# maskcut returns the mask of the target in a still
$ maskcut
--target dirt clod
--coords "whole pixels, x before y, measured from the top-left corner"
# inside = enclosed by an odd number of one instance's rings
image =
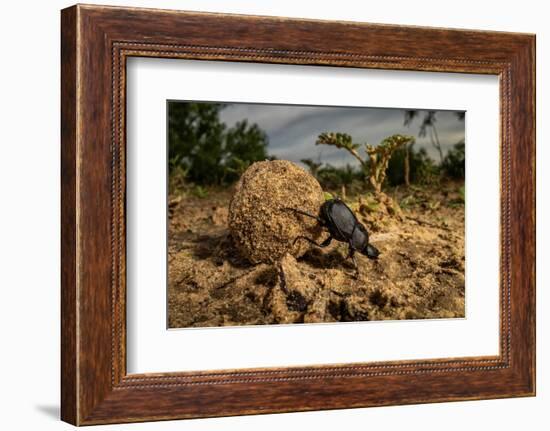
[[[237,184],[229,206],[229,230],[240,253],[252,263],[267,262],[275,262],[288,252],[297,257],[303,255],[311,245],[305,241],[300,240],[293,244],[294,240],[303,235],[316,241],[321,232],[316,221],[308,217],[298,215],[290,209],[299,209],[317,216],[323,200],[323,192],[317,180],[303,169],[291,162],[282,160],[255,162],[245,172]]]

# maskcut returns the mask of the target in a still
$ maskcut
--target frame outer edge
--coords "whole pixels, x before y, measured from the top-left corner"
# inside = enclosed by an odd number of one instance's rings
[[[241,406],[226,401],[247,391],[256,390],[275,395],[271,390],[295,389],[299,398],[302,390],[287,383],[274,384],[258,381],[232,382],[216,388],[198,382],[189,387],[123,388],[116,377],[107,379],[106,366],[116,367],[111,352],[107,353],[107,329],[112,330],[113,320],[108,322],[104,315],[113,304],[104,287],[106,258],[97,258],[95,246],[105,244],[104,238],[91,241],[90,233],[97,229],[91,221],[96,209],[88,202],[95,183],[104,186],[103,178],[89,167],[93,161],[106,172],[105,158],[97,153],[106,151],[104,131],[96,132],[87,121],[96,121],[92,113],[105,120],[108,108],[101,92],[106,90],[85,78],[93,72],[99,72],[98,82],[107,79],[107,65],[91,61],[88,43],[106,59],[106,51],[120,35],[125,36],[130,30],[128,26],[121,28],[122,22],[148,11],[143,9],[111,9],[104,20],[102,7],[77,5],[62,11],[62,115],[61,174],[62,208],[62,290],[61,294],[62,322],[61,328],[62,344],[61,378],[62,382],[62,419],[74,425],[127,422],[194,417],[202,417],[359,407],[393,404],[405,404],[532,395],[534,391],[534,278],[534,262],[525,262],[520,267],[528,276],[529,283],[521,283],[522,292],[513,296],[527,305],[522,322],[513,337],[524,350],[513,358],[515,367],[493,376],[507,379],[498,384],[481,377],[489,377],[486,373],[473,380],[475,387],[443,397],[424,398],[420,394],[407,396],[391,401],[353,401],[349,387],[342,392],[349,392],[346,403],[326,402],[334,399],[325,385],[327,379],[305,380],[314,397],[310,402],[294,408],[288,404],[288,393],[281,397],[279,405],[259,406],[246,397],[240,399]],[[529,219],[522,230],[526,242],[521,250],[528,250],[528,257],[534,257],[534,143],[533,117],[522,116],[513,126],[531,128],[521,141],[526,147],[518,162],[533,169],[522,181],[527,187],[519,201],[525,204]],[[525,35],[504,35],[506,46],[502,52],[515,60],[515,65],[523,74],[522,79],[534,79],[534,37],[521,40]],[[527,113],[534,113],[534,81],[518,87]],[[159,415],[148,402],[147,397],[177,411],[168,415]],[[482,69],[486,74],[489,67],[483,59],[466,73]],[[230,61],[248,61],[245,48]],[[414,70],[424,69],[424,57],[410,66]],[[202,43],[201,38],[177,33],[174,38],[197,40]],[[402,61],[393,59],[384,68],[394,69]],[[268,55],[273,62],[285,62],[286,58]],[[102,270],[101,277],[89,272],[94,266]],[[193,20],[196,15],[172,11]],[[215,52],[206,59],[226,58]],[[234,41],[225,49],[240,50]],[[222,402],[206,411],[205,404]],[[301,24],[301,20],[283,19],[289,23]],[[363,384],[359,389],[367,396],[367,388]],[[242,20],[232,16],[229,24]],[[457,32],[455,36],[468,36],[466,32]],[[99,214],[104,216],[107,209],[103,206]],[[155,25],[142,20],[141,26]],[[511,106],[517,110],[518,101],[514,101]],[[435,66],[444,71],[443,62]],[[327,59],[328,64],[338,63],[332,59]],[[271,22],[275,17],[261,17]],[[91,321],[99,324],[89,329]],[[97,288],[91,295],[90,285]],[[521,66],[521,60],[531,63]],[[502,384],[510,385],[507,392]],[[516,127],[512,127],[514,136],[517,132]],[[439,380],[448,381],[450,376]],[[262,51],[269,52],[269,46]]]
[[[527,349],[528,355],[526,367],[527,388],[526,395],[531,396],[536,396],[536,239],[536,121],[536,35],[531,35],[526,38],[526,49],[522,52],[523,58],[519,61],[526,69],[524,81],[527,89],[526,93],[526,103],[529,114],[525,119],[526,136],[529,157],[526,162],[526,170],[530,169],[526,179],[529,183],[530,193],[526,196],[527,206],[530,210],[529,225],[526,241],[526,252],[530,258],[526,259],[530,279],[529,284],[525,289],[526,301],[529,305],[527,321],[528,328],[526,331],[529,345]]]
[[[536,223],[536,35],[531,35],[528,39],[528,46],[526,55],[528,59],[526,63],[530,68],[526,81],[530,91],[528,98],[528,103],[530,107],[531,116],[528,120],[529,136],[529,145],[531,149],[530,172],[529,178],[532,182],[532,188],[531,193],[528,197],[531,203],[531,216],[530,220],[532,224],[530,233],[533,241],[531,250],[532,254],[530,273],[531,278],[531,283],[529,287],[529,297],[531,310],[529,321],[530,328],[529,332],[530,342],[531,343],[529,368],[529,385],[528,396],[536,396],[537,385],[536,384],[536,288]]]
[[[511,248],[511,260],[512,306],[513,323],[512,334],[513,349],[511,359],[520,396],[536,396],[536,390],[536,258],[536,179],[535,164],[536,148],[535,125],[535,74],[536,70],[535,35],[527,35],[514,54],[511,64],[512,83],[511,138],[513,143],[511,147],[511,185],[513,192],[511,206],[512,241]]]
[[[77,163],[78,81],[78,5],[61,10],[61,168],[61,327],[61,396],[60,419],[76,426],[79,422],[78,357],[78,343],[77,246],[77,218],[78,208]]]
[[[533,349],[532,368],[531,376],[533,382],[531,395],[536,397],[537,385],[536,380],[537,376],[536,369],[536,286],[536,240],[537,242],[536,230],[536,157],[537,150],[536,143],[536,59],[536,35],[533,34],[530,45],[530,54],[532,61],[532,73],[533,93],[531,98],[532,110],[532,123],[533,123],[531,140],[533,145],[532,168],[532,175],[535,182],[532,194],[533,210],[533,219],[532,219],[534,231],[534,254],[532,275],[534,284],[533,287],[532,299],[533,303],[532,330]]]

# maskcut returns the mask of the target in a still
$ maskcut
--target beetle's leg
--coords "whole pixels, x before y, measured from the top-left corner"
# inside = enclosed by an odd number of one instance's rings
[[[314,241],[311,239],[304,236],[297,236],[293,242],[293,246],[298,240],[302,239],[305,240],[314,245],[318,247],[323,248],[327,247],[331,242],[333,238],[330,236],[321,243],[319,244]]]
[[[317,220],[317,222],[324,226],[325,224],[323,220],[319,217],[300,210],[288,207],[283,209],[287,210],[294,211],[294,212],[302,215],[307,216],[316,220]]]
[[[358,279],[360,272],[359,274],[359,269],[355,256],[355,252],[350,243],[348,255],[346,259],[349,258],[351,258],[353,262],[355,270],[355,275]]]

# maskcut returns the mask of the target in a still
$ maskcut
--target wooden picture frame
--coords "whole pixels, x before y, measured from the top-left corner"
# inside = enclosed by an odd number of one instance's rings
[[[61,46],[62,168],[62,235],[61,416],[64,421],[79,425],[360,407],[525,396],[535,395],[535,35],[371,24],[78,5],[62,11]],[[469,357],[357,364],[128,375],[126,371],[125,272],[125,64],[128,57],[135,56],[310,65],[322,65],[399,70],[454,72],[498,75],[500,79],[501,194],[500,305],[500,355],[492,357]]]

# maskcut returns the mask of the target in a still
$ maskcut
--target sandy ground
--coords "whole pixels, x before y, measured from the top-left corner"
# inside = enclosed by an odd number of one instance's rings
[[[231,190],[209,191],[206,196],[199,197],[186,193],[169,196],[168,297],[169,328],[353,321],[464,317],[464,206],[459,203],[458,185],[452,183],[431,190],[419,189],[395,191],[388,193],[403,205],[401,217],[390,216],[379,208],[353,198],[347,201],[371,234],[371,242],[382,253],[376,262],[356,253],[360,274],[356,277],[351,261],[347,260],[347,245],[336,242],[324,249],[312,248],[298,260],[288,254],[277,263],[252,265],[239,256],[227,231],[227,211]]]

